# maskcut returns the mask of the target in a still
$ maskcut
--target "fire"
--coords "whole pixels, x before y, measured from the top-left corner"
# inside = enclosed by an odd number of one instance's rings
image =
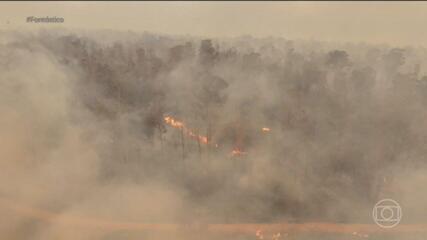
[[[245,152],[237,148],[236,148],[232,150],[231,155],[231,156],[235,157],[234,156],[246,155],[248,153],[246,152]]]
[[[210,141],[209,140],[207,136],[200,135],[195,133],[196,132],[192,130],[185,125],[183,121],[179,121],[170,116],[166,116],[163,118],[165,123],[172,127],[182,130],[185,135],[203,144],[211,144],[217,148],[218,148],[218,144]],[[243,151],[239,148],[234,148],[231,152],[231,156],[238,156],[245,155],[248,153],[244,151]],[[266,133],[271,131],[271,129],[267,127],[263,127],[261,128],[262,132]]]
[[[268,238],[264,234],[262,230],[258,229],[257,231],[256,229],[255,235],[257,240],[259,240],[270,239]],[[269,236],[271,236],[271,240],[279,240],[283,237],[287,237],[288,235],[289,234],[285,233],[282,235],[279,231],[278,233],[274,233]]]
[[[264,236],[261,230],[257,230],[255,234],[257,239],[259,240],[263,240],[264,238]]]
[[[271,129],[267,127],[263,127],[261,130],[263,131],[261,132],[270,132],[271,130]]]
[[[183,133],[191,138],[196,140],[204,144],[209,144],[211,143],[206,136],[196,134],[194,131],[186,127],[184,123],[173,118],[169,116],[165,116],[167,117],[164,117],[164,122],[172,127],[180,129],[184,132]],[[218,148],[218,144],[214,144],[216,148],[217,146]]]
[[[166,116],[165,118],[164,116],[164,121],[171,126],[177,128],[183,128],[184,126],[183,122],[178,121],[172,118],[173,117]]]
[[[280,232],[277,233],[272,235],[272,240],[280,240],[281,236],[282,236]]]
[[[364,234],[356,232],[353,232],[352,235],[357,236],[363,238],[367,238],[370,236],[368,234]]]

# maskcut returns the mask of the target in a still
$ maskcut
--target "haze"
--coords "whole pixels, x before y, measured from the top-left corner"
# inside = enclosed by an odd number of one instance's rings
[[[421,240],[427,237],[427,160],[427,48],[418,46],[425,45],[427,34],[423,31],[427,10],[424,3],[246,2],[164,2],[16,3],[9,2],[0,4],[0,239],[15,240],[196,240],[308,240]],[[27,19],[46,17],[65,18],[65,23],[27,23]],[[378,221],[399,225],[389,231],[377,225]],[[398,205],[378,205],[382,199],[393,199]]]
[[[93,2],[89,3],[77,2],[29,2],[21,3],[3,2],[0,9],[0,29],[24,29],[59,27],[86,29],[100,29],[147,31],[181,35],[186,34],[208,37],[231,37],[243,35],[251,35],[257,37],[279,36],[289,39],[312,39],[328,41],[342,41],[377,43],[386,43],[396,45],[419,45],[426,46],[427,34],[423,29],[427,20],[427,4],[422,2],[394,2],[390,3],[378,2],[206,2],[121,2]],[[29,24],[24,21],[29,16],[56,16],[65,18],[65,24]]]

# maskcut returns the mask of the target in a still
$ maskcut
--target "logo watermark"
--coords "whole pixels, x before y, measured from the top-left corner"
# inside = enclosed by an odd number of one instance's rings
[[[64,18],[60,17],[38,17],[30,16],[26,18],[26,22],[29,23],[62,23],[64,22]]]
[[[383,228],[392,228],[399,224],[401,220],[402,216],[402,210],[399,204],[395,200],[391,199],[383,199],[376,204],[373,209],[373,213],[372,215],[374,220],[377,225]]]

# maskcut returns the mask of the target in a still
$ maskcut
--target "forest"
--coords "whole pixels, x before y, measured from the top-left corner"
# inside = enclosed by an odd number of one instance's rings
[[[4,173],[0,177],[0,198],[45,209],[59,214],[88,215],[108,219],[153,223],[186,222],[221,223],[263,223],[313,221],[348,223],[371,223],[371,211],[377,200],[386,197],[398,200],[405,208],[408,224],[425,220],[426,213],[427,145],[427,50],[421,47],[398,47],[382,44],[324,42],[312,40],[291,40],[277,37],[257,38],[246,36],[231,38],[206,38],[190,36],[177,36],[146,32],[43,30],[32,33],[6,31],[0,32],[0,134],[0,167]],[[0,234],[15,239],[45,239],[65,234],[63,227],[50,222],[48,228],[5,210],[0,211],[8,220],[0,220]],[[111,239],[83,231],[77,239]]]

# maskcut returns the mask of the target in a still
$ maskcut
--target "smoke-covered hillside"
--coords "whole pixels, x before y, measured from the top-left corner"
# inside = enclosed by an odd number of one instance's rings
[[[370,223],[372,207],[381,198],[392,198],[401,202],[406,223],[425,222],[427,193],[424,184],[427,179],[426,157],[427,149],[427,49],[299,41],[276,38],[257,39],[250,37],[227,39],[206,39],[187,36],[172,36],[147,33],[42,31],[37,33],[7,32],[0,33],[0,191],[0,237],[6,239],[117,239],[109,233],[84,228],[77,230],[55,221],[39,222],[51,214],[60,220],[69,216],[92,217],[107,220],[152,223],[266,223],[292,221],[320,221],[354,223]]]

